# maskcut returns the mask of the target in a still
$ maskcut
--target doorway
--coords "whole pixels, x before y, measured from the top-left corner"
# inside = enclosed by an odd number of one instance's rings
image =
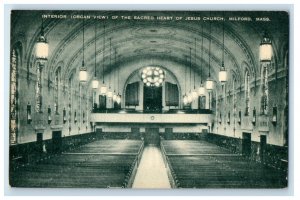
[[[245,156],[249,157],[251,154],[251,133],[249,133],[243,132],[242,147],[242,154]]]
[[[62,132],[60,131],[53,131],[52,134],[52,153],[57,154],[61,153],[62,151]]]
[[[265,158],[267,143],[267,139],[266,135],[261,135],[260,138],[260,159],[263,164],[265,162]]]
[[[149,145],[160,146],[160,139],[159,132],[159,128],[147,128],[146,127],[145,132],[146,130],[144,140],[145,141],[145,145]]]
[[[39,154],[43,153],[43,133],[37,133],[36,149],[37,153],[39,153]]]
[[[162,110],[162,86],[158,87],[152,87],[144,86],[144,101],[143,103],[144,107],[144,111],[147,112],[156,113],[160,113]]]
[[[206,97],[204,96],[200,96],[198,99],[198,104],[199,106],[198,107],[200,110],[204,110],[206,105]]]

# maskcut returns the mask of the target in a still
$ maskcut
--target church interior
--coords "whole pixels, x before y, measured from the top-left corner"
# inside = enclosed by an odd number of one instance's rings
[[[11,11],[10,64],[9,176],[10,187],[85,188],[284,188],[288,186],[288,155],[289,61],[289,16],[287,12],[239,11],[86,11],[15,10]]]

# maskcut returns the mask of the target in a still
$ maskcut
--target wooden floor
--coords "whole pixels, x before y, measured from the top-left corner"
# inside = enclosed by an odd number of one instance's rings
[[[258,163],[249,161],[240,155],[231,153],[227,150],[213,144],[203,141],[181,140],[169,140],[167,141],[162,141],[162,148],[166,156],[174,178],[177,183],[177,187],[184,188],[279,188],[286,187],[286,173],[276,169],[262,165]]]
[[[10,181],[11,185],[17,187],[66,187],[89,188],[125,187],[126,185],[133,166],[137,158],[137,155],[142,145],[142,141],[134,140],[99,140],[101,141],[96,141],[69,152],[43,160],[37,163],[21,167],[11,172]]]

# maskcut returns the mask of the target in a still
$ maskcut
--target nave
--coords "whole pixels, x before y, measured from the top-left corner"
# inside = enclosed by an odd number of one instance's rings
[[[159,147],[152,144],[146,144],[144,147],[144,141],[140,140],[126,140],[110,139],[108,140],[98,140],[63,153],[44,158],[35,163],[27,164],[14,169],[11,175],[10,182],[12,186],[19,187],[56,187],[97,188],[162,188],[160,189],[173,188],[282,188],[287,184],[284,171],[263,165],[254,161],[251,161],[238,154],[233,153],[228,150],[209,142],[202,140],[162,140]]]

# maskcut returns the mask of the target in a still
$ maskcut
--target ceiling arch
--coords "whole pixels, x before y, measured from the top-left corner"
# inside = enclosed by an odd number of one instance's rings
[[[193,64],[193,67],[196,72],[200,71],[199,66],[207,65],[206,60],[208,57],[209,51],[207,47],[210,39],[212,46],[210,54],[211,56],[213,76],[216,76],[222,61],[222,21],[184,21],[118,20],[98,20],[85,20],[85,51],[88,59],[86,62],[89,66],[93,65],[94,55],[94,26],[97,22],[97,34],[96,38],[97,46],[97,66],[101,66],[104,61],[108,66],[109,55],[108,38],[112,37],[112,48],[117,49],[119,64],[126,60],[147,57],[170,59],[182,64],[187,65],[186,57],[188,54],[189,47],[194,48],[194,38],[198,41],[196,58],[191,58],[197,60],[197,64]],[[288,37],[288,32],[287,25],[281,23],[282,28],[278,30],[278,21],[283,21],[280,17],[268,12],[246,12],[247,15],[255,19],[254,15],[263,16],[269,15],[275,23],[267,23],[266,26],[261,26],[261,22],[254,21],[250,23],[244,22],[230,21],[226,19],[224,23],[225,39],[225,59],[226,67],[229,71],[233,71],[240,76],[243,71],[242,63],[246,62],[257,77],[259,68],[259,63],[258,52],[262,29],[267,29],[274,40],[274,52],[275,58],[281,54],[277,52],[282,45],[279,41],[284,41],[282,38]],[[50,47],[49,51],[50,55],[46,68],[50,73],[57,64],[62,61],[65,63],[63,73],[66,80],[70,71],[79,68],[81,61],[82,44],[81,35],[82,19],[51,19],[49,18],[44,20],[45,31],[49,41]],[[42,14],[58,14],[75,15],[82,14],[82,11],[39,11],[37,12],[28,12],[24,14],[17,14],[12,21],[12,27],[16,27],[16,32],[24,32],[28,42],[24,48],[25,58],[28,67],[34,63],[33,49],[41,28],[41,18]],[[245,12],[222,12],[216,11],[212,12],[206,11],[179,12],[175,11],[148,11],[144,12],[114,11],[84,11],[84,15],[101,15],[109,17],[113,15],[138,15],[161,16],[174,15],[203,17],[212,15],[221,16],[239,15],[244,16]],[[103,61],[102,50],[104,33],[103,28],[104,23],[107,27],[106,38],[106,52]],[[204,37],[203,59],[200,55],[200,41]],[[208,32],[209,23],[212,27],[212,33]],[[203,68],[204,77],[207,73],[207,68]],[[107,68],[106,73],[108,73],[114,68]],[[13,33],[12,38],[15,39],[17,35]]]
[[[128,57],[132,57],[129,52],[141,55],[145,55],[150,56],[156,54],[170,54],[176,52],[178,53],[173,55],[176,57],[181,57],[182,59],[187,52],[189,47],[193,46],[193,39],[180,36],[169,37],[165,35],[160,34],[157,36],[148,37],[146,41],[145,41],[145,37],[136,38],[135,36],[132,36],[124,38],[112,38],[112,48],[115,49],[116,48],[120,52],[121,47],[127,53],[122,55],[123,58]],[[209,39],[211,39],[213,44],[214,44],[218,47],[218,51],[220,55],[214,55],[212,49],[211,54],[212,59],[218,63],[219,67],[221,66],[221,61],[217,58],[221,56],[222,48],[222,42],[215,37],[211,36],[207,33],[203,33],[203,37],[206,42],[204,49],[204,57],[208,56],[208,52],[207,45]],[[80,66],[81,61],[80,56],[82,53],[82,48],[80,48],[74,52],[68,62],[67,67],[75,67]],[[225,46],[225,54],[228,58],[225,60],[230,60],[235,68],[239,68],[239,64],[233,53]],[[99,33],[96,38],[98,45],[98,49],[103,47],[103,43],[97,41],[100,40],[104,37],[103,33]],[[85,45],[85,49],[88,49],[88,47],[92,47],[93,50],[93,45],[95,41],[95,38],[91,38],[91,39],[87,41]],[[106,48],[105,55],[105,61],[107,61],[109,56],[109,48]],[[94,53],[85,53],[90,55],[90,59],[86,60],[93,60]],[[99,56],[101,61],[102,57],[98,55],[103,52],[101,49],[97,51],[97,56]],[[200,36],[202,37],[201,33],[197,32],[198,41]],[[127,45],[125,45],[131,43],[136,46],[134,47]],[[201,50],[198,44],[198,52]],[[196,59],[199,60],[199,52]],[[121,29],[123,27],[117,27],[117,29]],[[106,47],[108,42],[106,39]],[[108,33],[114,31],[108,31],[107,35]],[[149,29],[152,30],[158,30],[156,29]],[[178,30],[181,30],[179,26]],[[141,41],[144,41],[142,44]]]

